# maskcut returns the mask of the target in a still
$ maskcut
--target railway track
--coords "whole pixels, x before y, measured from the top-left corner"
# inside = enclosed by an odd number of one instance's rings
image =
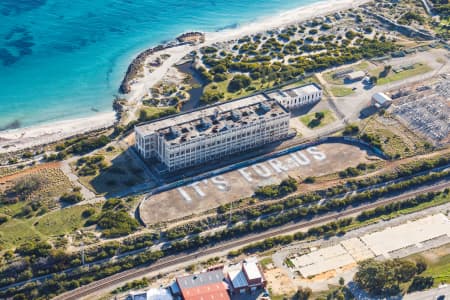
[[[412,191],[396,196],[391,197],[369,204],[348,209],[342,212],[333,213],[307,221],[289,225],[284,227],[253,235],[227,242],[217,246],[178,256],[167,257],[152,265],[128,270],[97,281],[55,297],[58,300],[78,300],[100,290],[113,286],[122,282],[138,278],[145,275],[150,272],[159,271],[167,267],[188,262],[192,260],[198,260],[206,256],[239,247],[271,237],[290,233],[308,227],[345,217],[397,201],[401,201],[424,193],[441,190],[450,186],[450,181],[447,180],[430,186],[425,186],[420,189]]]

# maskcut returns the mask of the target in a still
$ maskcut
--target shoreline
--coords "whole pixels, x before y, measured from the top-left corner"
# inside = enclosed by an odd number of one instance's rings
[[[213,32],[205,32],[205,42],[194,46],[187,43],[178,43],[174,45],[176,38],[165,44],[160,44],[145,49],[136,54],[128,66],[123,79],[116,90],[123,91],[124,82],[129,86],[128,93],[121,94],[131,104],[138,106],[140,99],[150,87],[158,82],[172,65],[176,59],[181,58],[192,51],[213,43],[231,41],[246,35],[254,34],[299,23],[307,20],[365,4],[373,0],[336,0],[329,1],[325,0],[302,6],[268,16],[260,16],[255,21]],[[83,134],[112,126],[117,122],[116,111],[99,113],[89,117],[52,122],[46,124],[0,131],[0,153],[12,152],[50,143],[80,134]],[[173,56],[153,73],[147,74],[142,78],[126,81],[130,76],[129,71],[135,72],[135,63],[145,63],[152,54],[169,51]],[[131,113],[136,112],[134,107]]]
[[[106,112],[104,113],[99,113],[95,115],[81,118],[58,121],[45,124],[21,128],[0,131],[0,153],[4,153],[18,151],[34,147],[51,143],[77,135],[111,127],[117,120],[115,112]]]

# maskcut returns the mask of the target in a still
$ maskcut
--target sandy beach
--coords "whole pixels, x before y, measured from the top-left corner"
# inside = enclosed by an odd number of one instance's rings
[[[99,113],[93,116],[82,118],[60,121],[52,123],[29,127],[0,131],[0,153],[11,152],[21,150],[35,146],[51,143],[75,135],[111,126],[116,121],[115,112],[108,112],[106,113]]]
[[[373,0],[332,0],[328,1],[324,1],[300,7],[271,16],[262,17],[254,22],[242,25],[236,28],[210,33],[206,33],[206,39],[205,43],[208,44],[236,39],[243,36],[257,33],[277,28],[281,28],[317,17],[359,6],[372,1]]]
[[[149,89],[161,80],[173,64],[177,62],[193,50],[197,50],[205,45],[232,40],[240,37],[265,31],[276,28],[280,28],[316,17],[359,6],[372,0],[333,0],[331,1],[324,1],[290,10],[282,13],[267,17],[262,17],[254,22],[242,25],[236,28],[215,32],[206,33],[206,39],[204,44],[192,46],[190,45],[183,45],[167,49],[149,56],[145,61],[149,61],[162,54],[170,54],[169,58],[151,72],[144,72],[144,76],[136,80],[131,86],[131,91],[126,97],[128,103],[134,105],[127,113],[126,120],[132,120],[135,116],[140,102],[143,96],[147,94]],[[0,153],[15,151],[38,145],[52,142],[75,135],[110,126],[115,122],[114,112],[95,115],[91,117],[72,120],[67,120],[43,125],[4,131],[0,131]]]

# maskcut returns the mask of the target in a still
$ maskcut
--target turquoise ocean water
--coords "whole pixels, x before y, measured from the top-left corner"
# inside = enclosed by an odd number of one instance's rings
[[[112,111],[112,98],[116,93],[124,73],[131,59],[140,51],[172,38],[180,33],[190,30],[215,31],[231,26],[248,23],[262,17],[282,12],[288,9],[317,2],[316,0],[146,0],[0,0],[0,129],[14,121],[19,121],[21,126],[27,126],[59,120],[87,116],[95,114],[94,110],[103,111]]]

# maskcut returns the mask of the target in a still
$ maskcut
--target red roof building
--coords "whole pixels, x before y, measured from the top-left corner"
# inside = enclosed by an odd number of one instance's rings
[[[224,279],[223,271],[221,268],[216,270],[206,272],[177,278],[176,282],[181,295],[184,300],[230,300],[230,298],[227,289],[227,285]]]

